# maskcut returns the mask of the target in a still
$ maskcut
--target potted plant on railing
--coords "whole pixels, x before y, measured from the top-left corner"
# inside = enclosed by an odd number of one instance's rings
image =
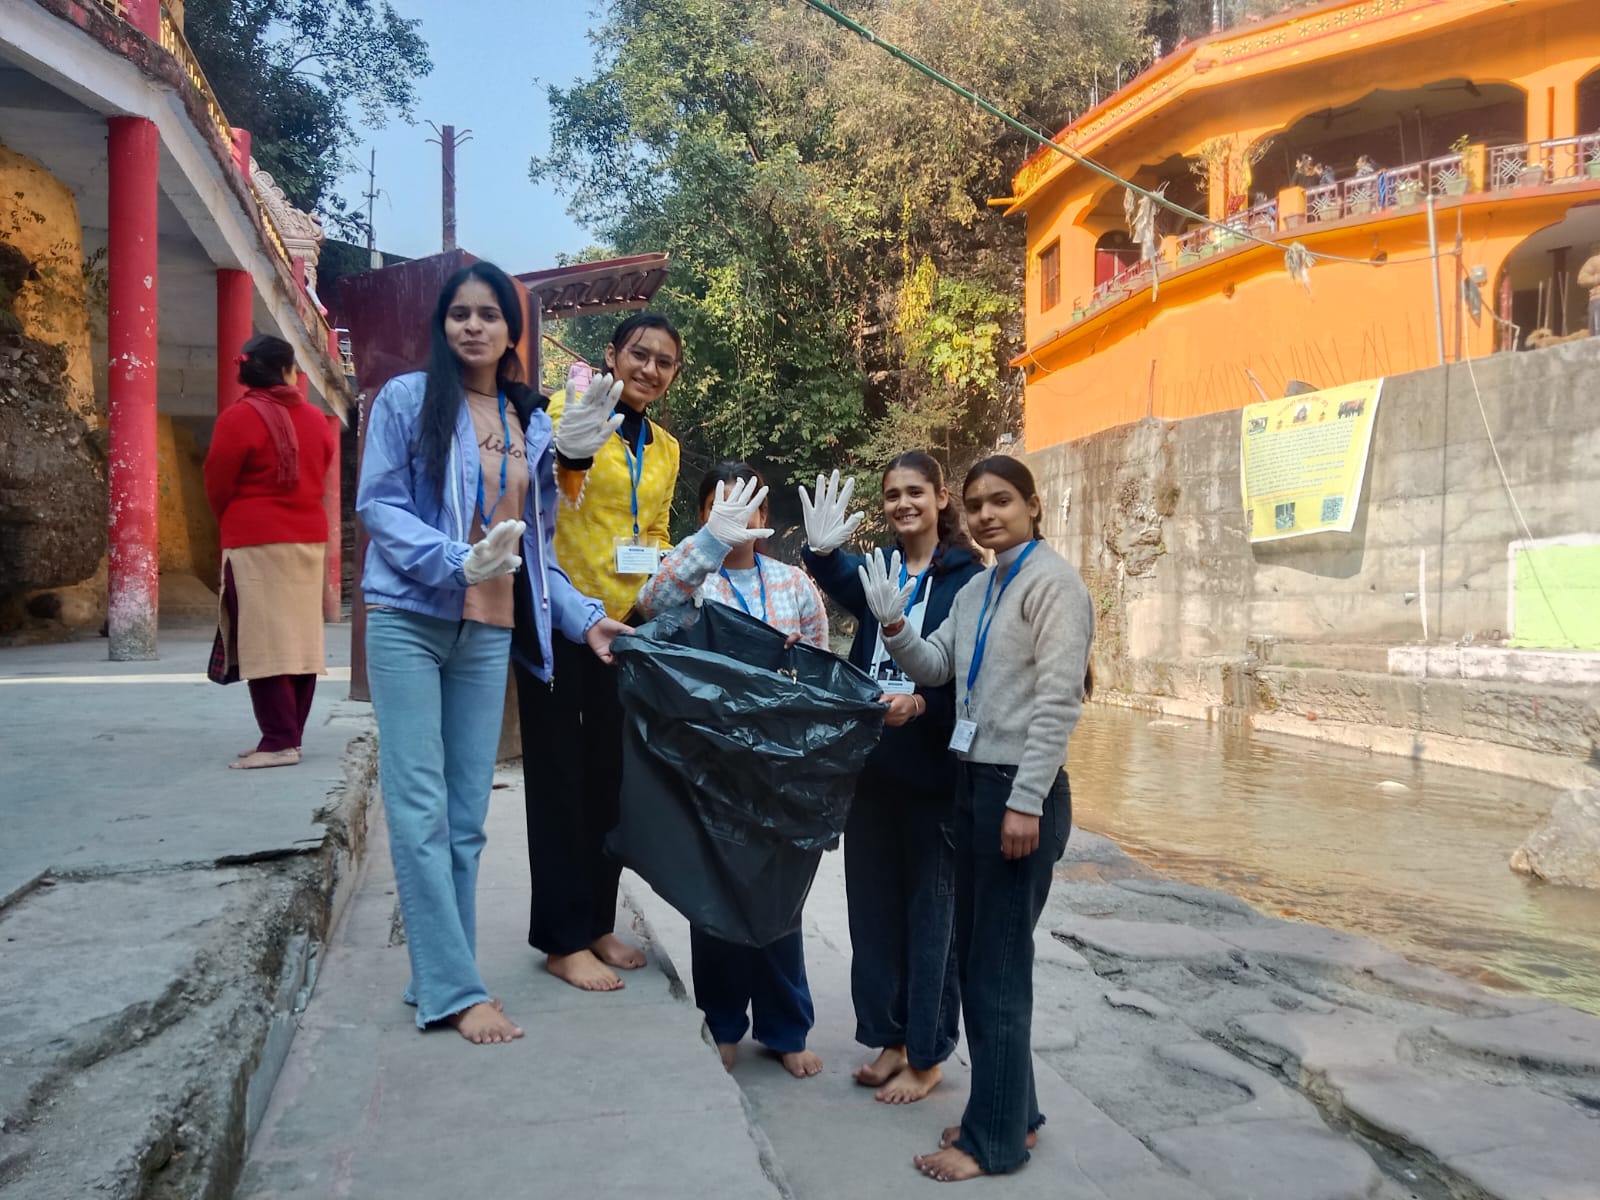
[[[1425,197],[1426,193],[1423,183],[1419,179],[1407,178],[1399,181],[1396,186],[1395,193],[1395,199],[1396,205],[1402,207],[1414,205],[1421,203]]]
[[[1600,145],[1597,145],[1589,151],[1590,156],[1585,164],[1584,171],[1585,176],[1590,179],[1600,179]]]
[[[1450,152],[1462,159],[1457,175],[1444,178],[1442,191],[1449,196],[1462,196],[1468,192],[1470,181],[1465,160],[1470,147],[1470,136],[1464,133],[1450,145]]]

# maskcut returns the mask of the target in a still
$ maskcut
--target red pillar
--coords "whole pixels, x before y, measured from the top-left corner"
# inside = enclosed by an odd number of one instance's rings
[[[342,500],[341,491],[342,469],[342,426],[338,415],[330,413],[326,417],[334,453],[328,469],[324,493],[324,505],[328,520],[329,536],[326,560],[326,575],[323,608],[325,622],[336,623],[340,621],[342,602]]]
[[[159,132],[151,121],[134,117],[109,118],[108,159],[108,289],[109,559],[108,635],[111,661],[156,659],[159,585],[157,493],[158,215]]]
[[[234,269],[218,269],[217,274],[217,385],[216,407],[219,414],[242,395],[245,389],[238,381],[237,358],[244,344],[252,335],[253,286],[248,272]]]

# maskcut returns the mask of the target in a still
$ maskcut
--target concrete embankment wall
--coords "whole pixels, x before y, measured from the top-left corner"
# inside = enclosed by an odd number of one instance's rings
[[[1428,656],[1391,650],[1422,645],[1496,645],[1513,636],[1518,582],[1512,545],[1525,537],[1600,542],[1600,338],[1390,378],[1383,387],[1357,524],[1350,534],[1326,533],[1253,546],[1247,539],[1240,487],[1240,414],[1234,411],[1177,422],[1146,420],[1029,455],[1044,497],[1046,535],[1081,568],[1099,612],[1096,671],[1109,692],[1153,707],[1309,733],[1381,749],[1449,759],[1564,782],[1587,782],[1600,731],[1599,689],[1563,668],[1521,670],[1503,679],[1436,678]],[[1600,592],[1588,603],[1585,579],[1546,568],[1537,579],[1581,647],[1600,621]],[[1494,462],[1497,449],[1510,492]]]

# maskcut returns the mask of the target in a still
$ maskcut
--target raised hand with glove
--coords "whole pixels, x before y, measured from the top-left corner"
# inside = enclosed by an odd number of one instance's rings
[[[469,586],[503,575],[513,573],[521,567],[522,559],[518,553],[527,526],[522,520],[505,520],[492,527],[481,540],[473,545],[462,565],[462,570]]]
[[[851,537],[864,518],[862,511],[846,516],[855,483],[853,478],[846,479],[841,488],[839,471],[834,469],[831,478],[818,474],[814,501],[802,485],[799,490],[807,543],[813,553],[824,556],[831,553]]]
[[[881,548],[868,554],[858,572],[867,607],[878,621],[886,636],[895,633],[904,622],[905,607],[917,586],[914,580],[901,585],[898,581],[901,574],[901,555],[897,549],[892,553],[886,565]]]
[[[594,376],[580,401],[575,402],[575,384],[568,379],[565,402],[554,438],[556,452],[568,461],[581,462],[592,459],[622,424],[624,415],[614,412],[623,392],[623,383],[607,373]]]
[[[772,536],[774,531],[768,528],[751,528],[751,522],[764,507],[769,490],[753,477],[734,481],[731,494],[726,491],[727,485],[721,481],[717,483],[712,507],[705,524],[706,531],[719,542],[730,549]]]

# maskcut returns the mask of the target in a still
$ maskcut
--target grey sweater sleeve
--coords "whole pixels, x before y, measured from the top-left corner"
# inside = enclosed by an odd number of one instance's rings
[[[884,644],[898,666],[917,684],[930,687],[943,685],[954,679],[955,667],[954,641],[957,624],[957,609],[962,601],[959,592],[948,617],[930,637],[925,640],[907,621],[897,633],[884,636]]]
[[[1093,611],[1082,585],[1076,578],[1055,574],[1043,579],[1023,597],[1023,611],[1032,640],[1037,673],[1024,747],[1006,807],[1030,815],[1041,815],[1045,797],[1067,757],[1068,739],[1080,716],[1087,659],[1093,632]]]

